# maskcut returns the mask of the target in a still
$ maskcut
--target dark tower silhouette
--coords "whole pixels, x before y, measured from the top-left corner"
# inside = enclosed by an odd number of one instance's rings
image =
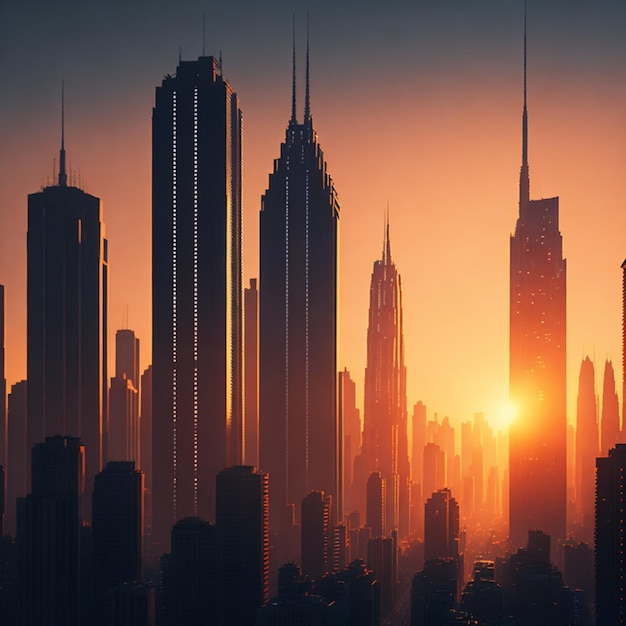
[[[95,616],[97,623],[108,624],[106,613],[106,593],[125,582],[140,581],[142,577],[143,513],[143,495],[144,477],[142,472],[135,469],[135,463],[127,461],[112,461],[96,476],[94,481],[92,526]]]
[[[595,591],[596,625],[601,626],[626,624],[626,595],[623,582],[626,575],[626,561],[623,554],[626,549],[626,508],[623,495],[626,488],[626,476],[624,472],[626,465],[626,444],[618,444],[610,450],[606,458],[597,458],[596,463],[595,539]]]
[[[371,530],[371,538],[382,537],[386,536],[386,514],[387,508],[386,504],[387,496],[387,482],[380,472],[372,472],[367,482],[367,490],[366,507],[367,511],[366,524]]]
[[[7,482],[7,532],[15,537],[16,529],[16,499],[25,497],[28,492],[28,479],[29,471],[27,466],[29,457],[27,446],[27,382],[24,380],[12,385],[8,400],[7,429],[7,472],[6,476]]]
[[[594,366],[587,356],[581,364],[577,402],[576,443],[575,472],[575,485],[578,520],[582,530],[580,540],[592,544],[593,538],[594,500],[595,486],[594,482],[595,470],[595,460],[599,453],[598,416],[595,387]]]
[[[242,117],[236,94],[223,76],[219,60],[205,55],[196,61],[181,61],[174,76],[167,75],[157,89],[152,128],[153,155],[152,176],[153,400],[153,536],[164,544],[173,522],[188,515],[214,519],[215,477],[225,467],[242,462],[242,372],[243,362],[242,317],[241,147]]]
[[[65,165],[64,130],[62,125],[60,160],[58,183],[28,196],[27,273],[27,307],[28,451],[47,436],[64,435],[81,438],[85,446],[86,479],[89,499],[94,477],[101,468],[102,456],[102,421],[107,412],[107,334],[108,262],[101,203],[99,199],[68,183]]]
[[[459,507],[448,488],[435,491],[427,500],[425,506],[425,516],[424,557],[426,561],[433,559],[458,558],[459,554]]]
[[[365,372],[364,401],[364,421],[362,455],[368,472],[380,471],[386,483],[386,521],[390,529],[398,529],[402,538],[408,533],[409,472],[407,428],[406,372],[404,360],[404,349],[401,278],[392,259],[388,217],[387,219],[381,260],[374,261],[371,279],[369,315],[367,338],[367,366]]]
[[[109,411],[107,444],[108,448],[107,459],[117,461],[133,461],[140,467],[139,387],[139,355],[140,343],[133,330],[121,329],[116,332],[116,366],[115,377],[111,378],[111,383],[109,393]]]
[[[331,497],[320,491],[312,491],[302,500],[301,547],[302,573],[315,580],[319,580],[329,569],[329,545],[331,538],[331,525],[330,521],[332,504]]]
[[[622,272],[622,428],[620,441],[622,442],[626,441],[626,261],[625,259],[621,266]]]
[[[308,48],[307,43],[307,74],[304,118],[301,124],[296,118],[295,77],[295,49],[294,45],[292,114],[262,202],[260,217],[260,466],[271,475],[272,533],[281,529],[280,514],[285,504],[299,503],[310,490],[323,490],[337,505],[339,443],[336,411],[337,389],[337,318],[339,202],[311,119],[309,93]],[[342,512],[334,509],[333,518],[340,519]]]
[[[151,534],[152,524],[152,467],[153,463],[152,458],[152,367],[150,364],[146,369],[141,376],[140,443],[140,468],[144,473],[145,488],[144,499],[144,513],[146,534]]]
[[[85,449],[79,438],[56,436],[46,438],[45,442],[36,444],[32,449],[31,492],[26,498],[18,500],[18,533],[17,538],[20,555],[21,577],[25,584],[23,612],[25,623],[41,626],[61,624],[75,626],[80,624],[81,573],[80,535],[85,478],[84,469]]]
[[[600,440],[601,442],[600,451],[602,455],[607,455],[610,449],[614,447],[619,440],[620,436],[619,411],[619,402],[615,386],[615,377],[611,360],[606,360],[605,364],[603,381],[602,404],[600,427]]]
[[[162,582],[163,596],[163,610],[159,623],[165,626],[205,626],[209,624],[222,625],[222,571],[223,565],[222,546],[218,531],[215,526],[196,517],[182,519],[174,525],[171,531],[171,553],[164,557],[162,563],[163,578]]]
[[[236,466],[224,470],[217,475],[216,484],[217,492],[216,515],[216,524],[223,542],[224,573],[223,584],[224,622],[226,626],[236,626],[254,623],[256,611],[268,598],[269,566],[269,505],[268,474],[250,466]]]
[[[565,537],[566,508],[566,264],[562,252],[562,238],[558,227],[559,201],[557,197],[538,200],[530,200],[528,156],[528,123],[526,93],[526,20],[524,16],[524,89],[522,161],[520,180],[519,213],[514,234],[510,241],[510,399],[517,409],[517,417],[510,427],[509,470],[510,481],[509,530],[511,544],[514,549],[525,545],[529,529],[541,529],[552,537],[554,547]]]
[[[5,293],[4,286],[0,284],[0,462],[6,469],[7,439],[7,392],[5,368]]]
[[[360,412],[356,404],[356,384],[351,378],[349,370],[345,369],[339,372],[338,386],[339,392],[339,420],[343,433],[342,459],[343,475],[342,479],[344,511],[349,512],[358,509],[358,496],[354,495],[353,480],[354,458],[360,453],[361,443],[361,427]]]
[[[258,301],[259,295],[256,279],[250,279],[250,286],[244,290],[244,318],[245,372],[244,386],[245,390],[245,435],[244,462],[248,465],[258,466],[259,462],[259,318]]]

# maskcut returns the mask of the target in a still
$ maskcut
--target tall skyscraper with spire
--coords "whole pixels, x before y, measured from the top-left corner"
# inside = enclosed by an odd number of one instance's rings
[[[272,533],[279,529],[278,521],[287,504],[299,503],[310,490],[322,491],[332,496],[333,506],[337,502],[339,445],[336,409],[337,383],[337,319],[339,202],[312,122],[309,89],[309,55],[307,42],[306,92],[303,122],[298,122],[296,114],[295,47],[293,57],[293,82],[292,115],[262,203],[260,218],[260,467],[270,475],[270,492]],[[334,518],[342,513],[334,510]]]
[[[242,159],[242,117],[236,93],[222,75],[221,63],[212,56],[202,56],[196,61],[180,61],[175,76],[167,75],[157,89],[152,128],[153,152],[152,181],[153,399],[153,536],[165,546],[174,521],[193,515],[214,520],[216,475],[227,466],[242,462],[242,369],[243,365],[242,316]]]
[[[607,359],[605,363],[603,382],[602,404],[600,428],[600,442],[601,454],[604,456],[608,454],[610,449],[613,448],[620,439],[620,427],[619,402],[616,390],[614,370],[611,361]]]
[[[595,386],[594,365],[587,356],[581,364],[577,402],[576,442],[575,465],[575,488],[578,517],[578,522],[582,530],[578,539],[592,545],[593,541],[595,485],[595,460],[599,453],[599,439],[598,416]]]
[[[89,500],[95,475],[100,471],[102,460],[102,420],[106,414],[107,384],[108,253],[100,199],[68,183],[64,137],[64,117],[63,112],[58,182],[28,196],[27,271],[27,413],[27,451],[48,436],[60,435],[81,438],[85,446],[86,494]]]
[[[365,372],[364,401],[364,424],[362,454],[367,475],[378,470],[386,482],[387,490],[386,518],[389,529],[398,529],[402,538],[407,535],[409,528],[409,472],[407,428],[406,371],[404,359],[404,346],[401,279],[391,255],[389,224],[387,219],[381,260],[375,260],[371,277],[369,319],[367,338],[367,364]]]
[[[513,549],[525,546],[529,529],[539,529],[552,537],[552,545],[557,549],[558,541],[565,538],[566,509],[566,264],[562,252],[562,239],[558,224],[559,210],[559,197],[536,200],[530,200],[528,153],[528,124],[526,86],[526,18],[524,18],[524,90],[522,163],[520,177],[519,213],[514,234],[510,241],[510,397],[517,410],[517,416],[510,428],[509,468],[510,474],[510,540]]]

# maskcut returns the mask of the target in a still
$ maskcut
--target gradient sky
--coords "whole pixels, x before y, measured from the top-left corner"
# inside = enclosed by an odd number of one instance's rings
[[[428,0],[279,2],[258,0],[186,1],[2,0],[0,9],[0,282],[7,286],[7,378],[11,384],[25,376],[27,195],[45,186],[60,144],[60,83],[66,81],[66,146],[72,168],[81,174],[86,191],[103,199],[110,264],[110,341],[127,318],[141,340],[142,368],[150,364],[150,196],[151,116],[155,90],[164,75],[175,72],[180,46],[183,59],[196,59],[202,52],[202,13],[206,14],[206,54],[223,55],[224,74],[239,95],[244,117],[244,279],[258,276],[258,215],[261,199],[290,114],[292,13],[296,13],[300,86],[303,82],[306,9],[310,10],[312,111],[314,123],[341,201],[340,366],[350,369],[362,398],[370,275],[373,261],[381,255],[385,206],[390,203],[392,254],[402,275],[409,405],[421,399],[429,409],[458,423],[480,410],[497,424],[508,395],[509,236],[516,224],[521,147],[523,0]],[[560,225],[568,267],[568,419],[574,421],[578,373],[582,357],[588,353],[596,363],[596,380],[600,380],[605,358],[613,359],[621,396],[621,263],[626,255],[626,80],[626,4],[621,0],[528,0],[528,68],[529,154],[532,198],[560,196]]]

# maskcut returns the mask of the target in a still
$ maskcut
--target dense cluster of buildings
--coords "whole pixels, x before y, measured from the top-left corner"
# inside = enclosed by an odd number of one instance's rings
[[[108,378],[108,249],[100,200],[68,182],[63,132],[57,182],[28,197],[27,380],[14,384],[7,398],[4,368],[4,290],[0,285],[0,396],[2,483],[0,503],[0,614],[6,624],[125,626],[321,624],[343,626],[388,624],[579,625],[624,623],[624,496],[625,455],[613,369],[606,363],[600,422],[592,363],[587,357],[581,367],[572,488],[568,493],[565,375],[566,269],[558,220],[558,198],[531,200],[528,158],[528,119],[524,84],[523,133],[518,220],[510,242],[510,391],[518,413],[508,436],[494,432],[481,413],[462,424],[459,438],[447,417],[429,419],[421,401],[408,416],[401,279],[391,253],[390,223],[387,217],[381,259],[374,261],[371,279],[363,421],[357,408],[356,388],[348,370],[338,371],[338,277],[340,205],[312,120],[307,46],[304,115],[298,120],[294,51],[292,113],[260,207],[260,276],[244,288],[242,261],[242,115],[237,95],[222,75],[221,62],[210,55],[183,62],[157,86],[152,127],[152,365],[140,372],[140,341],[128,327],[116,332],[115,376]]]

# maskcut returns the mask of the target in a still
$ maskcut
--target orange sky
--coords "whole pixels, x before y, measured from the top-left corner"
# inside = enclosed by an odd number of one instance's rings
[[[458,422],[481,410],[495,423],[508,395],[508,292],[509,236],[515,227],[521,146],[522,2],[445,0],[437,9],[426,3],[346,3],[352,12],[323,1],[311,8],[312,115],[341,203],[340,366],[350,369],[362,397],[369,282],[373,261],[381,255],[384,211],[389,201],[393,257],[402,276],[409,406],[422,399],[430,411]],[[52,172],[52,158],[58,156],[60,80],[66,83],[66,144],[74,170],[79,168],[87,191],[103,199],[111,267],[110,338],[126,317],[141,340],[142,368],[150,363],[150,129],[154,90],[164,74],[175,71],[179,43],[183,41],[183,59],[199,55],[198,17],[211,6],[206,53],[224,53],[225,74],[240,97],[244,118],[244,278],[258,276],[258,214],[261,198],[290,113],[291,11],[298,11],[299,49],[302,53],[305,2],[252,3],[241,0],[228,9],[211,2],[189,2],[177,13],[168,3],[155,3],[152,13],[143,17],[120,4],[88,10],[68,1],[60,3],[63,23],[54,37],[46,4],[28,0],[23,6],[4,6],[0,15],[0,79],[4,87],[0,113],[0,283],[7,285],[7,377],[10,385],[25,376],[26,194],[35,192]],[[582,355],[595,356],[597,382],[606,357],[613,359],[621,397],[621,263],[626,255],[625,87],[626,45],[619,29],[626,12],[619,0],[598,3],[554,1],[549,7],[529,0],[528,70],[531,197],[560,195],[560,225],[568,267],[568,377],[569,421],[574,421],[578,374]]]

